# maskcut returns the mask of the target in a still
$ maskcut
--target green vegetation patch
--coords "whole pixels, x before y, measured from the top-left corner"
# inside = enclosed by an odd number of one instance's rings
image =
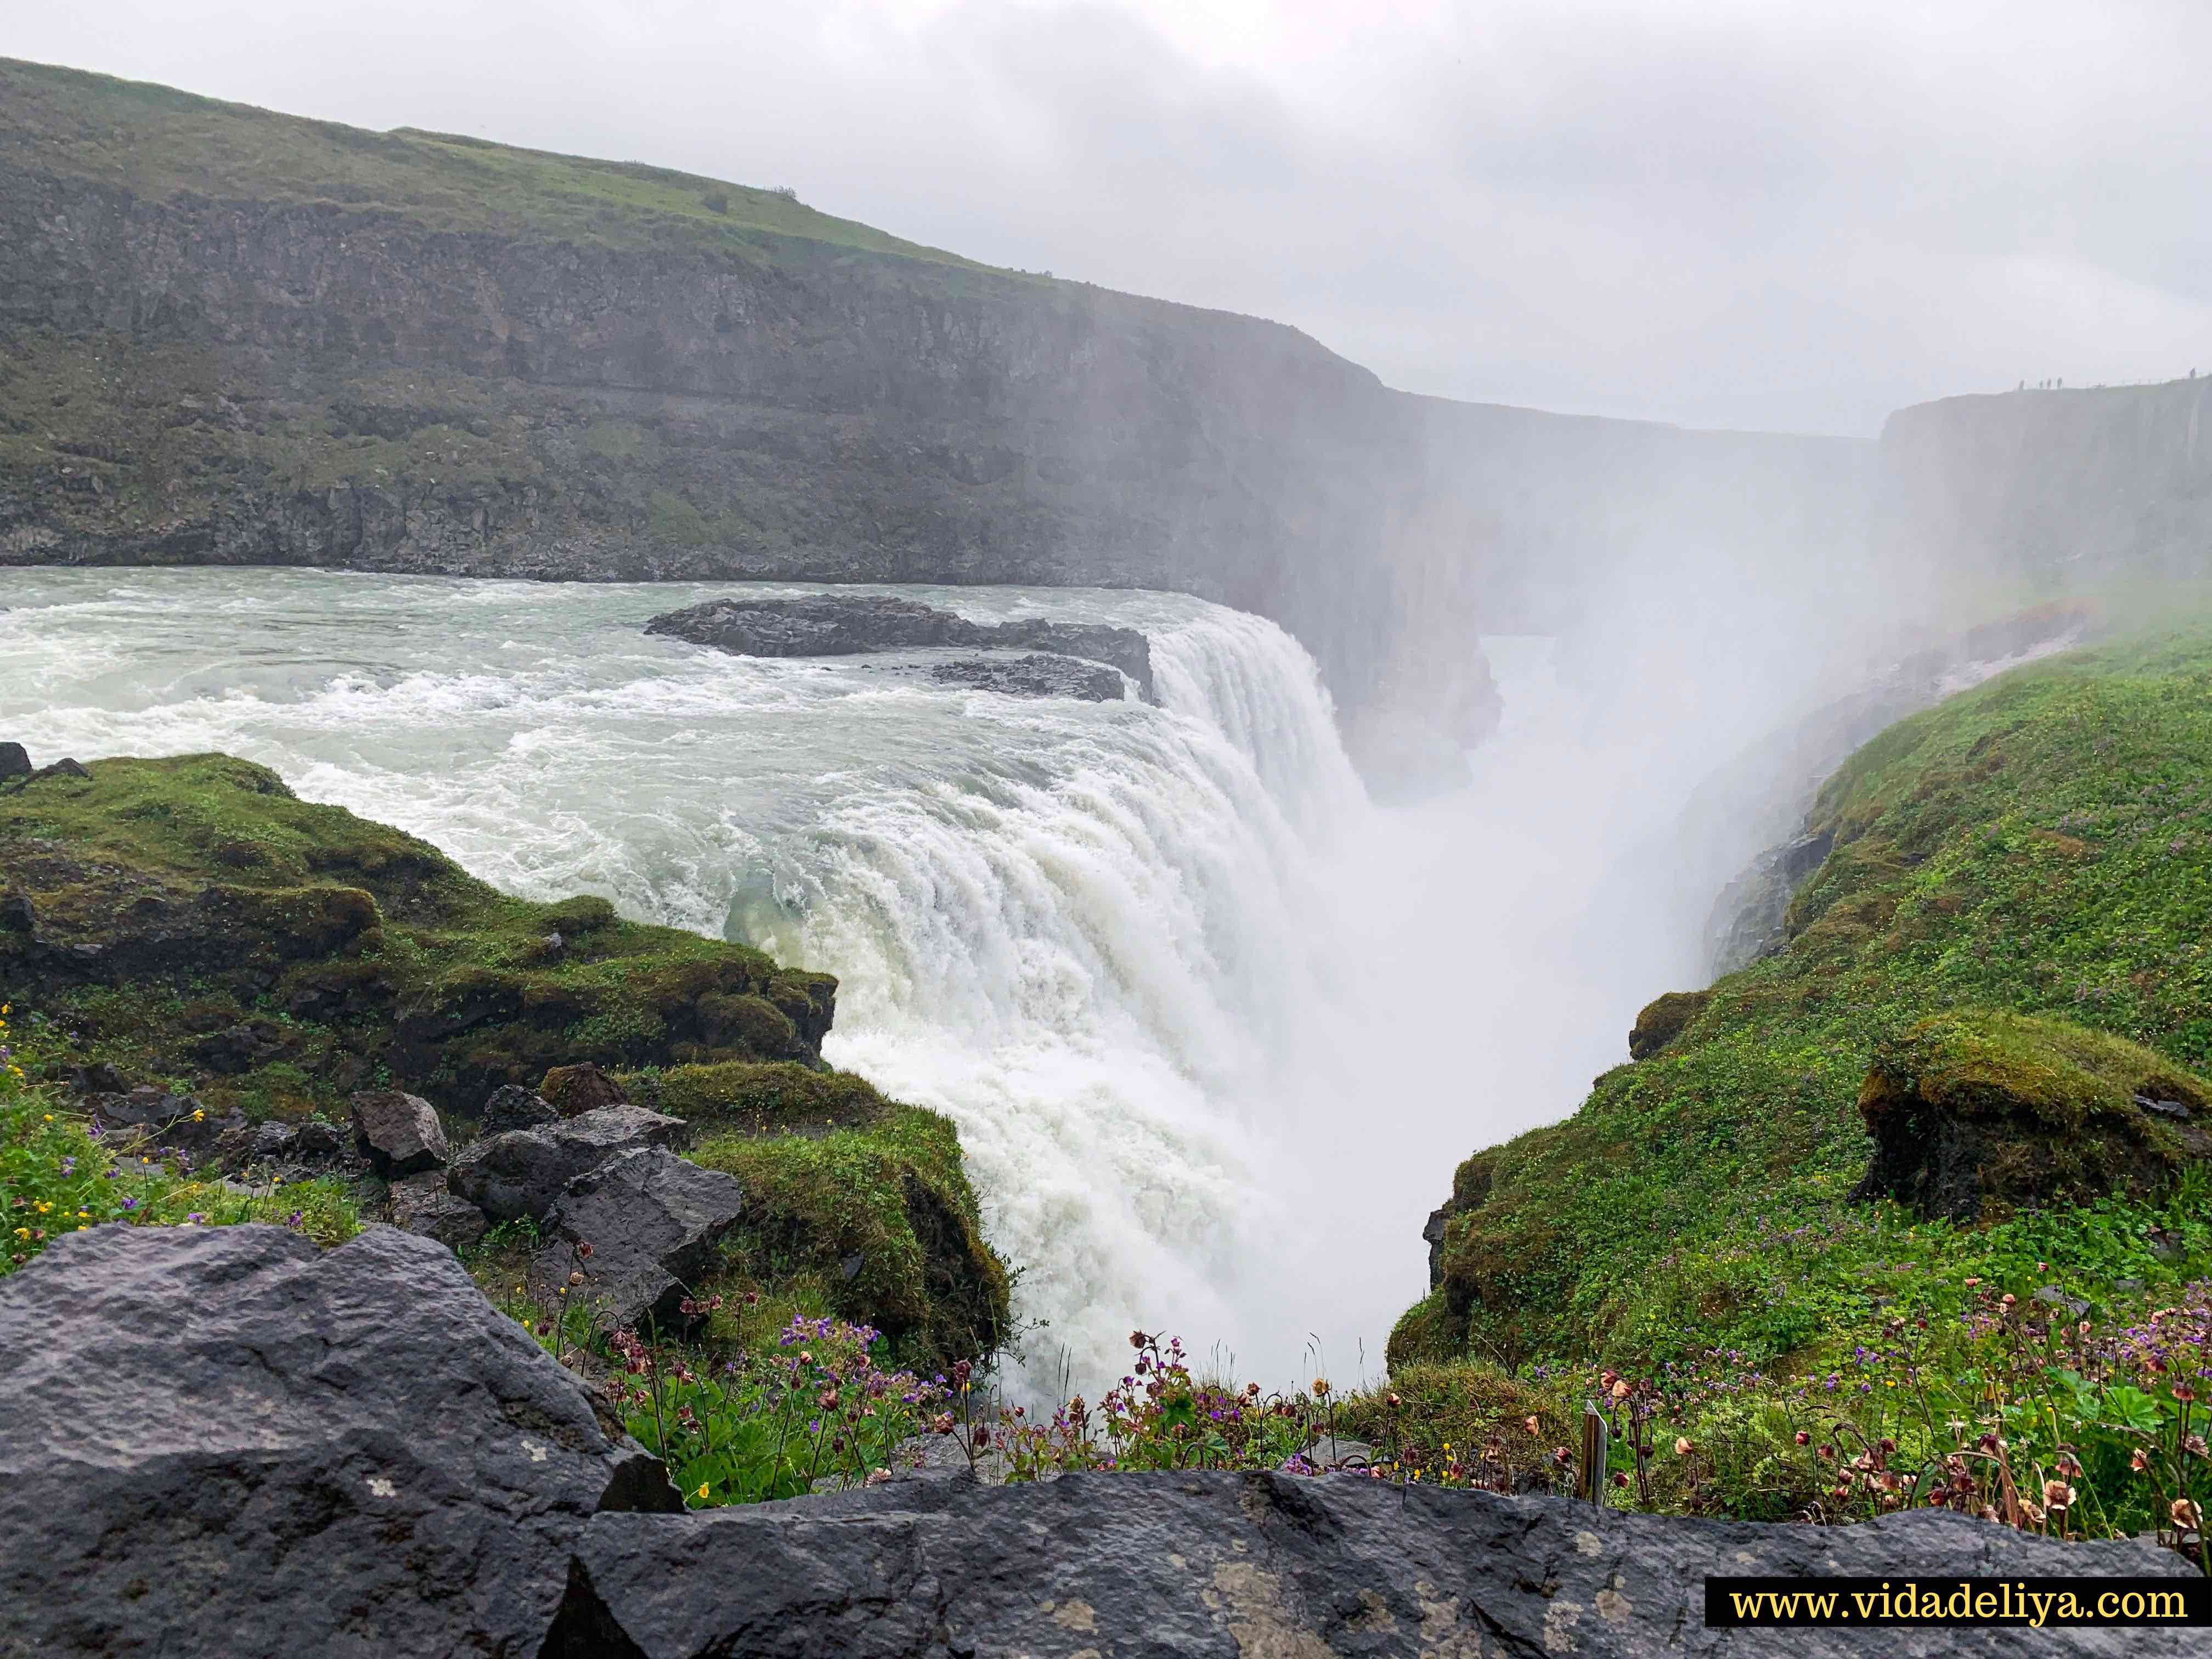
[[[785,243],[811,244],[848,254],[876,254],[978,271],[990,268],[807,208],[788,189],[750,187],[641,164],[570,156],[410,129],[376,132],[201,97],[165,87],[48,65],[0,58],[0,163],[18,173],[60,174],[155,199],[178,195],[391,214],[431,229],[472,235],[489,232],[627,248],[705,247],[765,257]]]
[[[703,1135],[691,1155],[695,1162],[735,1175],[745,1186],[748,1215],[732,1236],[729,1287],[756,1286],[877,1328],[891,1341],[893,1352],[916,1364],[938,1365],[994,1349],[1008,1332],[1010,1281],[1006,1268],[984,1240],[975,1200],[963,1170],[956,1129],[947,1118],[920,1108],[885,1101],[866,1127],[764,1136],[737,1131]]]
[[[100,1225],[216,1225],[252,1221],[292,1226],[326,1246],[343,1242],[360,1229],[352,1195],[339,1183],[318,1180],[240,1194],[218,1179],[195,1179],[134,1136],[104,1134],[90,1121],[70,1110],[59,1089],[33,1080],[53,1044],[43,1028],[30,1028],[12,1007],[0,1003],[0,1275],[22,1267],[65,1233]]]
[[[321,1107],[339,1116],[352,1090],[396,1084],[465,1114],[502,1083],[535,1084],[550,1067],[588,1061],[615,1068],[742,1060],[815,1063],[834,1010],[835,979],[780,967],[758,951],[624,921],[595,896],[540,904],[501,894],[417,838],[331,806],[298,801],[273,771],[226,756],[96,761],[90,779],[44,778],[0,792],[0,994],[41,1013],[75,1039],[74,1063],[108,1060],[127,1073],[198,1092],[212,1109],[302,1116]]]
[[[1437,1293],[1401,1322],[1393,1359],[1470,1355],[1510,1365],[1604,1358],[1619,1365],[1692,1360],[1711,1349],[1808,1365],[1903,1296],[1955,1314],[1976,1277],[2027,1293],[2060,1273],[2172,1289],[2208,1267],[2202,1198],[2123,1170],[2118,1152],[2061,1152],[2072,1124],[2125,1125],[2142,1156],[2169,1170],[2181,1139],[2147,1114],[2128,1118],[2119,1096],[2143,1089],[2188,1101],[2212,1058],[2212,631],[2197,623],[2028,665],[1893,727],[1855,755],[1819,794],[1810,828],[1834,832],[1834,850],[1793,902],[1787,950],[1722,981],[1651,1057],[1606,1073],[1573,1117],[1486,1151],[1464,1169],[1446,1229]],[[2068,1194],[2118,1186],[2106,1209],[2030,1208],[2034,1182],[2012,1192],[2009,1217],[1967,1231],[1850,1202],[1872,1152],[1859,1103],[1867,1087],[1879,1113],[1899,1086],[1973,1097],[1975,1068],[2008,1078],[2011,1106],[1972,1120],[2001,1139],[1991,1167],[2038,1168]],[[1879,1060],[1892,1076],[1927,1081],[1868,1084]]]

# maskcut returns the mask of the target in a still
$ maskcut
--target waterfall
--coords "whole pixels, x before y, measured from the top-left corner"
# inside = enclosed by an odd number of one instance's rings
[[[1273,623],[1179,595],[900,589],[983,618],[1041,613],[1146,629],[1163,706],[1033,701],[938,686],[866,659],[763,663],[642,636],[644,617],[718,590],[453,582],[313,572],[17,572],[0,627],[0,727],[45,756],[228,750],[276,767],[300,793],[410,828],[495,884],[533,897],[597,890],[635,916],[744,939],[843,981],[829,1058],[957,1121],[994,1244],[1017,1266],[1030,1377],[1116,1376],[1132,1328],[1175,1329],[1275,1382],[1290,1380],[1313,1331],[1371,1345],[1417,1287],[1413,1230],[1358,1290],[1316,1255],[1365,1209],[1327,1152],[1379,1034],[1364,1005],[1342,854],[1372,827],[1311,659]]]

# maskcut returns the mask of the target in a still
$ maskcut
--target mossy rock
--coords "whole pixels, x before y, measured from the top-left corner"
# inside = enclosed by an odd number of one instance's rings
[[[2147,1198],[2172,1188],[2188,1164],[2212,1155],[2212,1123],[2205,1116],[2212,1086],[2148,1048],[2059,1020],[1967,1009],[1925,1020],[1877,1048],[1860,1092],[1859,1108],[1876,1146],[1873,1162],[1854,1197],[1896,1199],[1925,1218],[1969,1222],[1997,1218],[2019,1208],[2091,1200],[2118,1192]]]
[[[884,1099],[855,1079],[819,1079],[796,1066],[682,1068],[665,1077],[659,1098],[667,1110],[688,1103],[702,1125],[781,1111],[787,1131],[764,1134],[747,1129],[706,1133],[691,1154],[694,1162],[737,1176],[746,1189],[746,1214],[727,1241],[728,1265],[722,1283],[756,1288],[873,1326],[886,1335],[901,1363],[931,1370],[995,1348],[1009,1328],[1010,1280],[1005,1267],[986,1242],[952,1123],[937,1113]],[[744,1091],[730,1091],[730,1073],[760,1073]],[[853,1127],[829,1127],[828,1118],[857,1118]]]
[[[861,1128],[880,1121],[896,1106],[858,1075],[789,1062],[725,1062],[680,1066],[656,1073],[628,1073],[615,1079],[630,1099],[708,1129],[736,1128],[755,1135],[824,1133],[836,1129]]]
[[[1632,1060],[1644,1060],[1669,1045],[1701,1014],[1711,1000],[1711,991],[1666,993],[1642,1008],[1627,1040]]]
[[[835,1010],[835,979],[783,967],[751,948],[622,921],[605,899],[584,895],[544,905],[507,896],[469,876],[429,843],[336,807],[300,801],[270,769],[224,755],[93,762],[89,778],[37,778],[0,794],[0,997],[56,1021],[90,1060],[199,1090],[213,1109],[322,1107],[342,1118],[346,1094],[368,1085],[401,1086],[465,1115],[501,1084],[534,1085],[550,1068],[587,1063],[630,1069],[708,1062],[776,1060],[815,1066]],[[258,1020],[283,1028],[283,1089],[262,1088],[253,1068],[204,1076],[207,1034]]]

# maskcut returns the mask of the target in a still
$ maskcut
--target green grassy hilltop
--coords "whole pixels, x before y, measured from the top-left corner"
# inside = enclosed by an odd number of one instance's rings
[[[183,195],[283,206],[324,204],[385,212],[424,228],[455,233],[520,235],[624,248],[706,247],[763,260],[805,255],[792,242],[983,271],[991,268],[805,207],[789,191],[748,186],[641,164],[557,155],[467,137],[403,129],[381,133],[207,98],[167,87],[58,67],[0,58],[0,167],[34,168],[154,200]]]

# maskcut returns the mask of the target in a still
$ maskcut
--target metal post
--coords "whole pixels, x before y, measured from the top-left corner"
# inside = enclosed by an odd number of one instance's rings
[[[1601,1504],[1609,1459],[1609,1428],[1607,1420],[1594,1401],[1586,1401],[1583,1425],[1580,1495],[1595,1504]]]

